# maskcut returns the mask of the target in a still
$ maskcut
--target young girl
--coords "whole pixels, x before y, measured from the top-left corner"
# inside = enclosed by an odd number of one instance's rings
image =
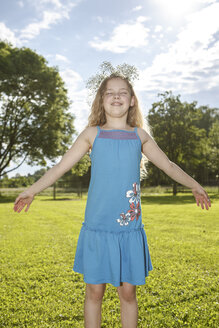
[[[202,210],[211,206],[208,195],[198,183],[175,164],[171,162],[145,130],[143,117],[139,108],[137,99],[132,86],[127,79],[117,75],[112,75],[103,81],[97,93],[93,103],[88,125],[82,132],[58,164],[46,172],[47,173],[29,188],[18,196],[14,205],[14,211],[20,212],[27,205],[25,212],[29,209],[35,195],[51,185],[65,173],[69,170],[92,148],[91,157],[91,176],[85,213],[85,219],[82,225],[78,241],[73,270],[84,275],[84,280],[86,284],[86,293],[84,305],[85,328],[101,327],[101,306],[107,282],[113,284],[117,289],[121,306],[121,315],[122,327],[129,328],[137,327],[138,308],[136,296],[136,285],[145,285],[145,278],[153,268],[152,265],[145,231],[143,227],[140,197],[140,165],[142,153],[153,163],[173,179],[191,189],[198,206],[201,204]]]

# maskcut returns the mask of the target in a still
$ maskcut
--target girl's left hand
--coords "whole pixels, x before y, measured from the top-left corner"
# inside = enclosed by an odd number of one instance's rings
[[[210,199],[206,191],[200,186],[196,188],[194,188],[193,187],[192,192],[196,200],[197,205],[198,207],[201,202],[201,207],[203,210],[206,206],[206,210],[208,210],[211,205]]]

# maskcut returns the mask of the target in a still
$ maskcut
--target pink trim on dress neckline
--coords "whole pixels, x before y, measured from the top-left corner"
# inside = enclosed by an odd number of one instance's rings
[[[102,129],[99,125],[100,130],[103,131],[118,131],[131,132],[135,132],[135,127],[134,130],[129,130],[115,129],[108,129],[110,130]]]
[[[114,129],[116,130],[102,130],[101,128],[98,138],[113,139],[122,139],[120,140],[129,139],[138,139],[137,135],[136,135],[135,131],[129,131]]]

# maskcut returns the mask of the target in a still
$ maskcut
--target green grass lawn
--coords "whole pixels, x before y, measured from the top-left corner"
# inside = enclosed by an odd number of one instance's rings
[[[80,328],[84,326],[83,311],[85,292],[85,285],[82,275],[72,271],[76,247],[80,229],[83,221],[86,202],[86,198],[70,200],[52,200],[47,196],[37,196],[28,213],[13,213],[13,203],[6,199],[0,206],[1,244],[1,310],[0,327],[55,327],[64,327]],[[211,195],[212,207],[209,211],[202,210],[196,206],[192,195],[179,194],[176,198],[169,195],[158,195],[142,196],[141,201],[144,227],[146,232],[153,266],[153,270],[146,279],[146,284],[142,286],[137,286],[137,291],[139,318],[138,327],[190,327],[214,327],[219,328],[218,268],[219,258],[218,254],[219,198],[217,194]],[[107,284],[102,307],[102,327],[121,327],[120,318],[120,305],[118,295],[114,286]]]

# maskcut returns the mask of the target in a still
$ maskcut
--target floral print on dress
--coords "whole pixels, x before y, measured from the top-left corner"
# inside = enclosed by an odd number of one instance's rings
[[[132,190],[128,190],[126,193],[126,197],[130,198],[129,201],[131,203],[135,202],[133,201],[139,202],[140,200],[140,184],[134,183],[133,184],[133,188]]]
[[[130,223],[129,222],[134,220],[135,218],[137,221],[141,213],[140,204],[140,184],[137,184],[136,182],[134,183],[133,184],[133,189],[126,192],[126,197],[131,199],[129,199],[129,201],[130,204],[129,209],[126,213],[122,212],[119,219],[117,219],[117,222],[120,223],[121,226],[126,226]]]
[[[139,217],[141,212],[139,206],[140,206],[140,202],[139,201],[136,205],[136,207],[134,203],[131,203],[130,208],[132,209],[128,210],[128,214],[129,212],[131,216],[131,221],[132,221],[136,218],[137,221]]]
[[[117,219],[117,222],[119,222],[121,226],[128,225],[128,223],[131,219],[131,217],[130,213],[127,212],[125,215],[125,213],[121,213],[120,215],[120,219]]]

